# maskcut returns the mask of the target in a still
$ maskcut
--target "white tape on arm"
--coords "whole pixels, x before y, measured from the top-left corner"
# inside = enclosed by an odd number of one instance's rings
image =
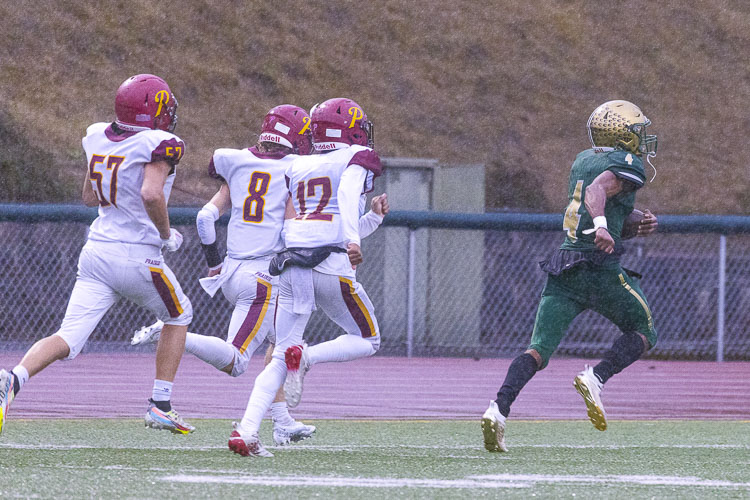
[[[603,228],[608,229],[606,216],[597,216],[593,218],[594,227],[583,231],[583,234],[589,234],[593,233],[599,229],[599,228]]]

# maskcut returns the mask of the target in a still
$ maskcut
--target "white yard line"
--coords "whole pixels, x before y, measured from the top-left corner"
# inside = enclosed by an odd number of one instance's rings
[[[482,450],[481,443],[469,445],[384,445],[367,444],[359,445],[318,445],[307,443],[288,446],[266,446],[266,448],[278,450],[325,451],[339,451],[354,452],[358,450],[367,449],[429,450],[434,449],[463,451]],[[21,443],[8,443],[0,442],[0,449],[32,449],[65,450],[90,449],[100,450],[104,449],[123,450],[173,450],[210,451],[220,449],[226,449],[226,445],[164,446],[101,445],[67,444],[69,445],[42,443],[35,444]],[[529,448],[556,449],[594,449],[613,450],[636,449],[731,449],[750,450],[750,445],[734,444],[673,444],[651,445],[598,445],[542,444],[529,444],[521,443],[511,443],[512,449]]]
[[[693,476],[670,476],[648,475],[604,475],[600,476],[586,475],[557,475],[535,474],[494,474],[492,475],[470,476],[466,479],[494,481],[511,481],[518,482],[529,481],[535,483],[567,483],[600,484],[622,483],[631,484],[668,486],[711,487],[737,488],[746,489],[750,488],[750,482],[737,482],[722,480],[705,479]]]
[[[404,478],[379,478],[308,476],[223,476],[212,474],[202,475],[179,474],[166,476],[159,479],[169,482],[209,484],[231,484],[277,486],[357,487],[362,488],[397,488],[402,487],[447,489],[445,488],[472,489],[522,488],[532,487],[540,483],[561,483],[581,485],[604,484],[622,484],[656,486],[701,487],[750,490],[750,483],[698,478],[693,476],[617,475],[594,476],[582,475],[556,475],[506,474],[475,476],[452,480]]]
[[[382,488],[400,488],[404,487],[423,488],[453,489],[458,488],[468,489],[485,488],[525,488],[532,485],[527,482],[499,481],[490,482],[483,480],[464,479],[452,480],[440,480],[405,478],[373,478],[351,477],[301,476],[225,476],[207,475],[195,476],[184,474],[161,477],[163,481],[184,483],[262,485],[267,486],[302,486],[335,487]]]

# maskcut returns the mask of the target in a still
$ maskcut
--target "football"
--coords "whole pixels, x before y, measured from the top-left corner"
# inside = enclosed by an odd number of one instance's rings
[[[621,233],[621,237],[623,240],[632,238],[637,236],[640,224],[644,217],[644,213],[640,210],[634,209],[626,218],[623,224]]]

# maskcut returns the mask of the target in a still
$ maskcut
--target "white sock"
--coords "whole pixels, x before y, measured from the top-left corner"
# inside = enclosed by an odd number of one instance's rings
[[[262,420],[273,401],[279,389],[285,381],[287,371],[285,361],[275,358],[264,368],[255,380],[254,386],[244,415],[239,426],[243,435],[250,435],[258,432]]]
[[[170,401],[171,397],[172,390],[173,384],[172,382],[156,379],[155,378],[152,393],[152,399],[155,401]]]
[[[22,388],[24,384],[29,380],[29,374],[26,368],[19,364],[10,372],[13,374],[15,374],[19,382],[19,386],[16,392]]]
[[[339,336],[335,339],[308,347],[308,353],[310,365],[326,362],[343,362],[370,356],[376,352],[371,343],[360,336],[349,334]]]
[[[203,361],[211,365],[220,370],[229,365],[234,361],[235,351],[234,347],[223,340],[216,337],[201,335],[188,332],[186,336],[185,348],[186,352],[191,353]]]
[[[290,426],[294,424],[294,420],[289,413],[288,408],[286,402],[273,402],[270,408],[273,422],[282,426]]]

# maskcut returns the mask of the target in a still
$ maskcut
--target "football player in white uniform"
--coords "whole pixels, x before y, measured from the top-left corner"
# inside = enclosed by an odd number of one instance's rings
[[[127,79],[118,89],[115,100],[116,121],[112,123],[97,123],[90,126],[82,143],[89,162],[81,196],[88,206],[99,205],[98,216],[90,228],[87,241],[80,254],[77,277],[61,327],[56,333],[35,343],[11,372],[0,370],[0,432],[3,428],[9,405],[27,380],[56,360],[75,358],[103,316],[121,296],[149,310],[166,324],[156,350],[156,377],[145,421],[147,426],[182,434],[193,431],[194,427],[184,422],[170,404],[173,381],[182,356],[187,328],[192,318],[192,307],[171,270],[164,262],[161,250],[176,251],[183,241],[180,233],[170,227],[167,204],[175,176],[176,167],[184,153],[184,143],[173,133],[177,120],[177,101],[165,81],[155,75],[141,74]]]
[[[244,456],[272,456],[263,446],[257,436],[261,421],[289,370],[290,376],[285,391],[288,404],[293,407],[299,402],[304,374],[314,363],[351,360],[375,354],[380,346],[380,334],[372,303],[362,287],[355,279],[355,266],[363,261],[360,246],[362,221],[360,215],[366,193],[372,190],[374,178],[383,172],[378,155],[372,148],[373,129],[362,108],[350,99],[338,98],[329,100],[313,108],[311,115],[313,146],[319,154],[295,159],[286,173],[290,198],[284,230],[287,249],[272,260],[269,272],[273,275],[280,274],[276,327],[277,340],[271,361],[257,378],[243,419],[233,430],[228,445],[233,451]],[[316,305],[348,333],[309,348],[303,344],[304,329]]]
[[[279,278],[268,275],[269,261],[285,247],[281,238],[288,195],[285,174],[296,155],[309,155],[312,151],[310,119],[306,111],[296,106],[285,104],[273,108],[265,116],[256,147],[241,149],[219,149],[215,151],[209,166],[209,175],[222,181],[219,191],[199,212],[196,222],[209,269],[208,278],[201,279],[201,284],[212,297],[220,287],[224,295],[235,307],[229,324],[226,342],[216,337],[187,332],[185,349],[210,365],[235,377],[245,373],[252,356],[267,337],[271,343],[275,342],[274,321]],[[270,410],[274,424],[273,439],[278,446],[310,437],[316,428],[296,421],[290,415],[281,390],[278,395]],[[215,222],[230,209],[227,237],[227,255],[222,262],[216,243]],[[131,343],[137,345],[157,341],[163,322],[157,322],[136,332]]]

